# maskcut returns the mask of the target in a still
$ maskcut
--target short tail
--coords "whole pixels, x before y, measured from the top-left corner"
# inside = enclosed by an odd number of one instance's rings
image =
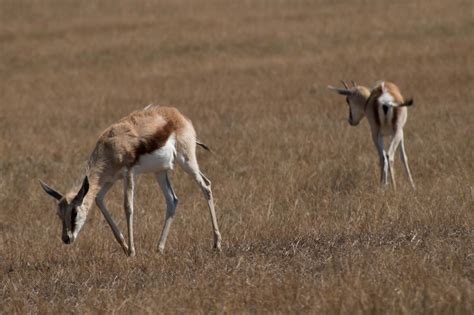
[[[196,140],[196,144],[200,146],[207,151],[213,153],[213,152],[207,145],[203,143],[198,140]]]
[[[414,105],[414,103],[413,98],[410,98],[408,99],[398,106],[402,107],[406,106],[407,107]]]

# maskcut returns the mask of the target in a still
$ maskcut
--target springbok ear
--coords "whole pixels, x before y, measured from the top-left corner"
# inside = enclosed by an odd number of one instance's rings
[[[338,88],[330,85],[326,87],[329,89],[335,91],[339,94],[342,95],[346,95],[346,96],[351,94],[353,93],[349,90],[344,88]]]
[[[88,177],[86,176],[83,181],[81,188],[77,194],[74,198],[72,202],[73,203],[78,206],[79,205],[81,205],[83,200],[87,193],[89,189],[89,186]]]
[[[40,184],[44,191],[48,194],[54,198],[59,201],[61,198],[62,200],[62,195],[58,192],[40,180]]]

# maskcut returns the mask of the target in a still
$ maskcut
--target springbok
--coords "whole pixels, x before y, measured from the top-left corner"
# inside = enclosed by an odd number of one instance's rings
[[[345,88],[340,88],[332,86],[328,86],[329,90],[333,90],[342,95],[346,96],[346,101],[349,106],[349,116],[348,121],[350,125],[357,126],[364,117],[367,117],[371,130],[373,141],[377,149],[380,161],[381,177],[381,185],[385,187],[388,183],[388,177],[390,176],[393,187],[395,188],[394,159],[395,152],[400,144],[400,154],[404,167],[407,176],[414,190],[415,186],[410,170],[405,149],[404,142],[403,128],[407,120],[407,106],[413,105],[413,99],[404,100],[398,87],[394,84],[389,82],[379,81],[376,83],[374,88],[370,90],[366,87],[358,85],[353,80],[350,88],[345,81],[341,81]],[[389,136],[392,138],[387,152],[384,148],[384,137]]]
[[[173,169],[173,163],[175,159],[184,170],[191,175],[200,187],[207,201],[212,223],[215,249],[221,251],[221,236],[219,231],[215,212],[210,180],[206,178],[199,168],[195,153],[197,144],[209,150],[206,146],[196,140],[196,134],[191,121],[184,116],[175,108],[150,105],[145,108],[134,112],[108,127],[100,136],[87,164],[86,173],[82,185],[79,190],[75,189],[64,195],[40,181],[41,185],[45,192],[57,200],[58,214],[62,222],[62,239],[64,243],[69,244],[73,243],[82,227],[94,200],[110,226],[116,239],[124,251],[126,255],[135,256],[133,233],[133,205],[135,176],[142,173],[154,173],[165,198],[166,202],[166,215],[158,246],[158,250],[163,253],[169,231],[175,212],[178,200],[168,177],[168,171]],[[104,197],[117,179],[123,179],[124,187],[124,207],[127,221],[128,233],[128,246],[118,227],[113,220],[104,203]]]

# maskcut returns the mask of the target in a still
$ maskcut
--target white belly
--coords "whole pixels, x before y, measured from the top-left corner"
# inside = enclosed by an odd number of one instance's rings
[[[167,141],[164,146],[148,154],[145,154],[140,157],[137,163],[133,168],[133,172],[136,174],[142,173],[155,172],[172,169],[173,167],[173,163],[176,151],[175,142],[175,138],[173,134]]]

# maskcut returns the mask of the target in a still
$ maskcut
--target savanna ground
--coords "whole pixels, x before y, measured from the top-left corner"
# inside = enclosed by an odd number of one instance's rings
[[[472,1],[87,1],[1,1],[0,8],[0,313],[94,313],[98,312],[139,313],[395,313],[474,313],[474,139],[474,25]],[[38,178],[63,191],[81,181],[85,163],[99,133],[115,120],[150,103],[175,106],[192,119],[201,139],[213,148],[215,156],[199,150],[200,167],[212,179],[223,242],[223,253],[213,252],[209,212],[198,188],[178,166],[171,177],[180,201],[164,255],[157,254],[157,243],[164,216],[164,200],[152,176],[142,176],[138,183],[135,215],[137,258],[126,258],[95,205],[76,243],[68,247],[60,241],[60,223],[55,214],[54,203],[39,187]],[[379,190],[377,158],[365,120],[356,128],[348,126],[345,100],[327,91],[326,84],[338,84],[340,78],[370,84],[380,78],[398,83],[404,95],[416,98],[405,129],[407,150],[417,189],[412,192],[396,155],[398,190]],[[120,227],[125,229],[120,182],[108,196],[107,202]]]

